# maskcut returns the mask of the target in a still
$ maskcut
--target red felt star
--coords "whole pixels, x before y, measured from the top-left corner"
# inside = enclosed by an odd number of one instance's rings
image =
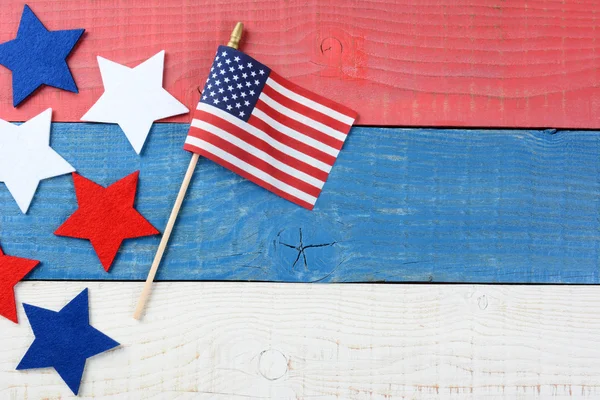
[[[14,290],[14,286],[30,272],[35,267],[39,264],[39,261],[11,256],[5,255],[0,247],[0,314],[10,320],[16,323],[18,322]]]
[[[55,231],[56,235],[90,240],[104,268],[108,272],[122,242],[126,239],[152,235],[159,233],[134,207],[139,171],[137,171],[105,188],[73,172],[74,185],[79,208]]]

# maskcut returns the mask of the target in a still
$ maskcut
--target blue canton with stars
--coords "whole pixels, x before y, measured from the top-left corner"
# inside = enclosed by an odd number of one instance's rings
[[[219,46],[201,97],[200,102],[216,107],[242,120],[247,122],[254,108],[270,74],[270,69],[244,53],[227,46]]]

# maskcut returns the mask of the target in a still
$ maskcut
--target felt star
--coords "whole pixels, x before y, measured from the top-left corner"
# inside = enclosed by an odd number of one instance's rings
[[[66,60],[83,33],[84,29],[48,31],[29,7],[25,4],[16,38],[0,45],[0,63],[12,71],[13,93],[13,102],[14,108],[43,84],[77,93],[78,91],[68,66]]]
[[[120,344],[90,325],[89,320],[88,289],[86,288],[58,312],[30,305],[23,304],[35,338],[28,350],[16,368],[18,370],[53,367],[76,396],[78,393],[85,365],[86,359],[116,347]]]
[[[34,268],[39,264],[39,261],[11,256],[5,255],[0,247],[0,315],[16,323],[18,322],[14,290],[14,286],[30,272]]]
[[[74,168],[50,147],[50,133],[52,109],[48,109],[42,113],[19,126],[0,120],[0,182],[4,182],[23,213],[26,213],[41,180],[73,172]]]
[[[164,60],[165,52],[162,51],[134,68],[127,67],[101,57],[97,57],[105,90],[99,99],[80,120],[92,122],[118,123],[136,152],[140,154],[149,132],[154,121],[189,112],[187,108],[162,87]]]
[[[75,173],[73,175],[75,190],[79,207],[55,232],[56,235],[90,240],[104,268],[108,272],[117,253],[124,239],[153,235],[159,233],[134,207],[139,171],[135,172],[105,188]]]

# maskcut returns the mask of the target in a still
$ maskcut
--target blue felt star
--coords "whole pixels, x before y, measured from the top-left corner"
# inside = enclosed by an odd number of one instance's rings
[[[16,370],[53,367],[76,396],[77,394],[87,358],[116,347],[120,344],[89,325],[88,289],[85,289],[58,312],[24,304],[24,308],[35,336],[34,340],[18,366]]]
[[[48,31],[32,11],[29,6],[25,5],[22,15],[16,39],[0,44],[0,63],[12,71],[13,93],[13,103],[14,108],[43,84],[77,93],[78,90],[67,64],[66,59],[83,33],[84,29]]]

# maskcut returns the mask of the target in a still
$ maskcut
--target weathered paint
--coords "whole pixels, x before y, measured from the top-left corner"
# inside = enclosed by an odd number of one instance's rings
[[[313,212],[293,205],[205,159],[201,159],[157,279],[162,280],[260,280],[318,282],[385,281],[598,283],[600,210],[600,135],[592,131],[389,129],[374,128],[353,128]],[[5,187],[0,185],[0,242],[7,253],[39,259],[43,262],[28,278],[33,279],[144,279],[160,238],[154,237],[126,241],[109,274],[105,273],[87,241],[53,236],[53,232],[77,207],[70,176],[43,181],[27,215],[22,215]],[[85,176],[106,185],[134,171],[141,170],[136,207],[158,228],[163,229],[190,157],[182,148],[188,124],[155,124],[141,158],[134,153],[120,129],[115,125],[54,123],[51,145]]]
[[[58,3],[54,0],[30,0],[29,4],[49,29],[86,28],[84,36],[68,61],[80,91],[78,95],[45,87],[15,110],[11,105],[11,73],[0,66],[0,118],[16,121],[25,121],[50,106],[55,108],[55,121],[78,121],[103,92],[96,55],[133,67],[161,50],[166,50],[164,81],[167,89],[192,109],[200,96],[197,90],[204,82],[217,45],[226,43],[235,22],[244,21],[246,29],[241,48],[296,83],[343,103],[359,112],[359,123],[365,125],[588,128],[600,128],[600,31],[597,27],[600,1],[539,0],[526,2],[493,0],[384,0],[287,0],[193,0],[171,1],[147,0],[109,1],[70,0]],[[5,0],[0,9],[0,43],[15,37],[23,5],[21,0]],[[180,116],[172,121],[189,122],[189,116]]]

